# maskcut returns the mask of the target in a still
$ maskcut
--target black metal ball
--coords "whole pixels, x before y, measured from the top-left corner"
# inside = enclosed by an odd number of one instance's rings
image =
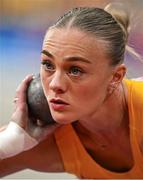
[[[40,78],[40,77],[39,73],[38,76],[37,74],[33,80],[32,79],[27,90],[27,100],[29,115],[32,117],[41,121],[42,125],[46,125],[50,124],[55,123],[55,122],[52,117],[49,108],[48,103],[44,94]]]

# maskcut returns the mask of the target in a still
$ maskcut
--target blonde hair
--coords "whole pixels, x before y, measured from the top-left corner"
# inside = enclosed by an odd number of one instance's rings
[[[124,59],[125,51],[126,49],[132,53],[134,55],[139,56],[135,51],[135,50],[127,45],[128,39],[129,29],[130,31],[129,22],[129,18],[127,13],[121,8],[120,9],[118,5],[108,4],[105,8],[105,10],[100,8],[92,7],[80,7],[74,8],[66,13],[58,19],[56,23],[51,27],[49,28],[76,28],[86,33],[89,35],[96,36],[94,37],[103,42],[104,42],[106,55],[110,60],[110,64],[113,66],[123,63]]]
[[[138,53],[137,53],[135,49],[129,45],[128,44],[128,38],[130,31],[130,27],[129,12],[128,13],[126,8],[126,11],[123,6],[123,4],[119,3],[110,3],[103,9],[112,15],[114,19],[115,19],[122,29],[125,35],[126,45],[125,49],[129,54],[133,56],[137,59],[143,63],[143,57]]]

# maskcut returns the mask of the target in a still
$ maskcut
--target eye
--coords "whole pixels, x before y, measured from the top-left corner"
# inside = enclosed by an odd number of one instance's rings
[[[51,71],[51,72],[55,70],[55,67],[51,61],[47,60],[46,61],[42,61],[41,63],[46,71]]]
[[[69,71],[69,74],[73,76],[81,76],[83,73],[83,71],[81,70],[82,69],[76,66],[72,66]]]

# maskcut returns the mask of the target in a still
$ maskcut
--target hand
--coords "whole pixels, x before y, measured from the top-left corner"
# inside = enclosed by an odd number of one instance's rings
[[[28,115],[28,107],[26,101],[26,92],[29,84],[32,79],[32,75],[29,75],[23,80],[17,89],[15,99],[14,97],[15,106],[15,110],[13,114],[11,119],[26,131],[30,136],[34,138],[39,142],[43,140],[50,134],[58,127],[60,126],[59,124],[49,125],[46,127],[39,126],[41,125],[40,120],[29,120],[30,117]]]

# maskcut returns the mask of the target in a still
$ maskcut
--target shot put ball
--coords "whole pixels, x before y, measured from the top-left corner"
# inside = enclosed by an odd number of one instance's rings
[[[27,90],[27,100],[29,115],[34,118],[40,120],[43,126],[50,124],[55,123],[55,122],[52,117],[49,108],[48,103],[44,94],[40,78],[40,74],[36,75],[34,79],[32,79]]]

